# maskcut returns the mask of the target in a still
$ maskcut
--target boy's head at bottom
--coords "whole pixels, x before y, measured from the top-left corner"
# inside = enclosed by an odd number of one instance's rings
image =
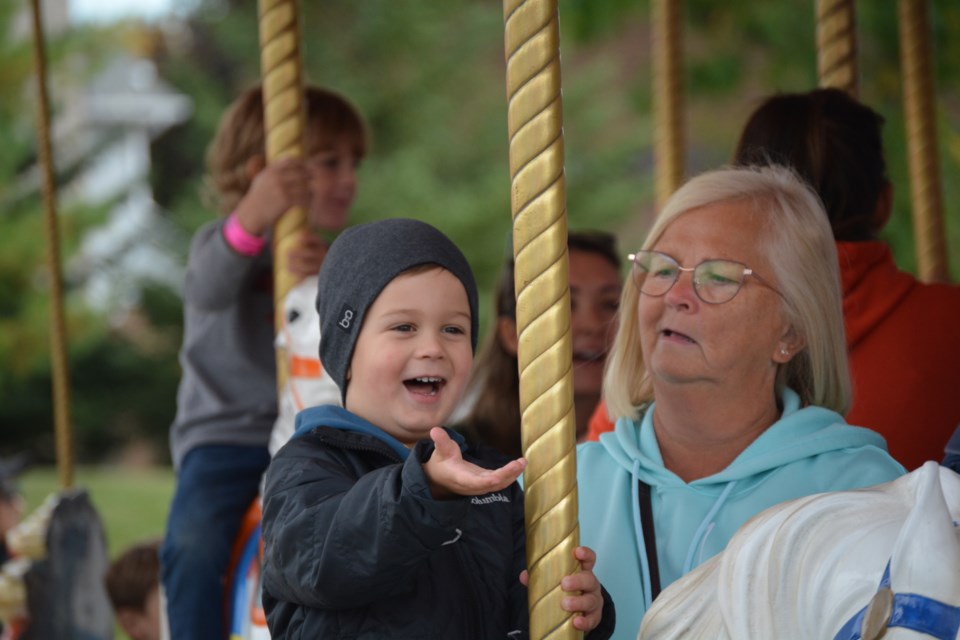
[[[331,246],[320,271],[317,304],[321,328],[320,358],[326,371],[339,384],[345,408],[367,420],[409,446],[429,436],[430,428],[443,425],[460,401],[468,381],[477,338],[477,290],[470,266],[460,250],[442,233],[426,223],[410,219],[394,218],[348,228]]]
[[[161,613],[159,540],[135,544],[126,550],[111,563],[105,576],[105,586],[119,625],[131,640],[159,640],[161,636]]]

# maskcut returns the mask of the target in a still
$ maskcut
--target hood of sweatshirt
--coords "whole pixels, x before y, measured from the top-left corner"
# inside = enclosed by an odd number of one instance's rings
[[[302,410],[297,415],[295,421],[295,432],[292,438],[300,437],[308,433],[313,429],[322,426],[347,431],[363,433],[373,437],[388,445],[400,458],[405,460],[411,451],[404,444],[380,428],[342,407],[335,405],[321,405]]]
[[[843,310],[848,350],[852,350],[893,312],[918,284],[915,278],[898,270],[894,261],[889,246],[879,241],[865,242],[836,242],[843,290]]]
[[[885,449],[885,442],[880,435],[870,430],[848,425],[838,413],[821,407],[810,406],[801,408],[799,395],[787,388],[781,396],[783,411],[781,418],[765,431],[738,456],[728,467],[716,474],[687,483],[665,467],[654,432],[653,421],[655,402],[645,412],[638,430],[632,421],[625,419],[618,421],[615,431],[601,435],[600,442],[618,464],[650,486],[678,486],[686,484],[702,492],[721,492],[729,482],[737,481],[740,489],[747,487],[742,481],[752,482],[759,481],[763,473],[792,462],[830,451],[870,445]]]

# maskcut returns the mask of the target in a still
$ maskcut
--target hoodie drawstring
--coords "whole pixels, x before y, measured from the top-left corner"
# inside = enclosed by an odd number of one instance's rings
[[[646,553],[646,546],[640,514],[639,485],[639,479],[638,475],[640,463],[638,459],[634,459],[632,470],[632,506],[636,544],[641,567],[643,594],[645,610],[649,610],[652,603],[652,590],[650,577],[649,562]]]
[[[722,507],[732,491],[737,481],[733,480],[728,483],[697,529],[691,541],[683,568],[683,575],[689,573],[694,567],[694,558],[696,551],[701,545],[709,531],[713,529],[713,519]]]

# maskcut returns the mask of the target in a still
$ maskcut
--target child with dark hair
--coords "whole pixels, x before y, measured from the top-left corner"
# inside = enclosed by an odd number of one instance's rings
[[[105,577],[105,586],[118,623],[131,640],[159,640],[161,636],[161,620],[159,586],[160,574],[159,541],[153,541],[136,544],[127,549],[111,563]]]
[[[208,151],[208,181],[223,216],[201,228],[192,240],[184,290],[184,336],[179,358],[183,372],[177,398],[177,413],[169,435],[177,482],[161,553],[162,576],[172,637],[178,640],[218,640],[224,637],[224,582],[232,546],[245,513],[258,494],[261,477],[270,460],[267,444],[277,415],[278,404],[274,334],[273,256],[268,245],[273,224],[295,204],[304,207],[309,228],[302,233],[288,255],[287,267],[298,277],[316,276],[327,250],[326,235],[343,229],[357,190],[357,168],[367,148],[366,126],[359,112],[341,95],[313,86],[305,89],[304,159],[288,158],[267,164],[262,92],[257,86],[241,95],[225,113]]]
[[[526,637],[528,629],[523,494],[515,480],[526,465],[522,458],[505,463],[492,451],[466,446],[456,432],[442,427],[460,401],[469,378],[478,325],[476,284],[466,259],[453,243],[432,226],[411,219],[391,219],[350,228],[332,244],[320,274],[317,301],[321,327],[320,356],[324,367],[340,388],[344,406],[324,405],[299,412],[295,436],[277,453],[266,475],[263,517],[263,601],[272,638],[455,638],[459,640]],[[594,638],[607,638],[615,625],[612,606],[592,572],[596,555],[584,546],[573,550],[581,570],[561,580],[564,610],[577,613],[571,623]]]

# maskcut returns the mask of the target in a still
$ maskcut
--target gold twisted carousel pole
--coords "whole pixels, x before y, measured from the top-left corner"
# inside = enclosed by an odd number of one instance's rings
[[[60,247],[56,207],[52,146],[50,136],[49,102],[46,79],[46,64],[42,12],[39,0],[31,0],[35,69],[38,104],[37,112],[38,152],[42,181],[42,194],[47,245],[47,263],[50,291],[50,324],[51,358],[56,455],[60,485],[63,489],[72,488],[74,478],[69,379],[60,258]]]
[[[898,9],[901,59],[901,74],[903,78],[904,100],[914,232],[919,276],[923,281],[949,281],[949,273],[943,216],[943,210],[937,142],[930,40],[930,27],[927,2],[923,0],[900,0]]]
[[[854,98],[858,98],[858,53],[856,33],[856,13],[854,0],[816,0],[816,31],[818,74],[819,86],[841,89]]]
[[[578,568],[572,553],[579,539],[575,445],[576,435],[572,387],[572,354],[569,299],[558,9],[556,0],[504,0],[506,76],[514,249],[523,451],[529,462],[524,477],[531,638],[568,639],[582,636],[571,624],[572,615],[561,609],[560,579]]]
[[[653,0],[651,6],[652,45],[654,145],[655,198],[658,209],[681,184],[684,176],[683,103],[682,43],[682,0]]]
[[[302,142],[304,127],[303,89],[297,4],[295,0],[259,0],[259,28],[261,59],[261,72],[264,108],[264,124],[266,132],[266,156],[268,162],[290,157],[301,158],[305,155]],[[274,258],[274,287],[275,327],[281,327],[283,322],[283,301],[290,290],[297,284],[297,280],[287,267],[287,255],[297,236],[308,225],[303,207],[295,206],[282,216],[273,229],[272,249]],[[287,379],[286,360],[278,350],[277,357],[277,371],[278,389],[282,389]]]
[[[60,486],[64,493],[73,487],[74,477],[69,375],[67,361],[67,348],[56,202],[45,47],[45,36],[40,0],[30,0],[33,35],[33,51],[37,97],[37,143],[47,251],[46,259],[50,290],[50,327],[51,367],[56,456]],[[30,615],[26,575],[32,561],[44,558],[47,553],[48,525],[52,514],[60,498],[60,494],[54,493],[32,513],[6,532],[5,542],[8,549],[18,560],[4,564],[0,573],[0,621],[13,631],[13,637],[20,637]]]

